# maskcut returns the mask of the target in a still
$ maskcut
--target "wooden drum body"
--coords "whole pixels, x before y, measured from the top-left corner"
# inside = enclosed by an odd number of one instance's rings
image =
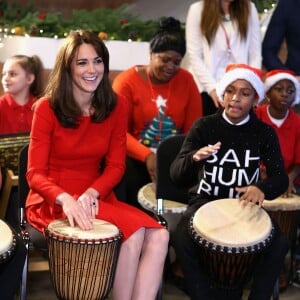
[[[263,208],[269,213],[270,217],[276,221],[279,227],[288,240],[292,242],[295,242],[297,235],[297,223],[299,219],[300,203],[300,196],[296,195],[291,196],[293,197],[286,198],[280,197],[273,200],[264,200],[263,204]]]
[[[116,226],[108,222],[101,220],[93,220],[93,229],[89,231],[82,230],[77,227],[71,227],[66,219],[60,219],[54,221],[49,224],[45,231],[49,250],[49,265],[52,281],[57,295],[59,299],[75,300],[101,299],[105,299],[111,290],[114,278],[122,237],[122,235]]]
[[[211,278],[213,284],[218,288],[229,289],[241,288],[250,278],[259,255],[270,243],[274,234],[274,229],[270,218],[264,210],[255,205],[253,206],[249,205],[243,206],[244,203],[236,199],[222,199],[209,202],[198,209],[190,221],[190,232],[192,237],[199,246],[200,258],[208,273]]]
[[[0,263],[2,263],[6,261],[13,255],[16,245],[16,238],[13,232],[8,225],[4,221],[0,219]]]

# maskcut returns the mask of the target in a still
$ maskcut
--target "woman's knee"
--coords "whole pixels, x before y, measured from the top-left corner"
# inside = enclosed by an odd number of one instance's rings
[[[169,243],[169,232],[165,229],[146,229],[145,242],[144,247],[146,247],[152,251],[155,252],[155,251],[168,253],[167,252]]]
[[[122,248],[126,248],[128,250],[132,249],[130,250],[136,251],[137,249],[141,249],[143,245],[145,234],[145,228],[140,228],[130,236],[127,240],[123,242],[122,247]]]

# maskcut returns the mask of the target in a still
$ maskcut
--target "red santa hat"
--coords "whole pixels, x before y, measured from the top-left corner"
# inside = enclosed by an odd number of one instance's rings
[[[293,71],[289,70],[279,69],[274,69],[274,70],[267,72],[265,78],[265,93],[266,93],[278,82],[282,80],[289,80],[294,84],[296,92],[295,93],[295,99],[291,106],[293,106],[299,103],[300,101],[300,88],[298,78],[297,80],[296,75]]]
[[[217,83],[216,88],[216,92],[218,96],[220,101],[223,101],[223,96],[226,88],[233,82],[239,79],[247,80],[253,87],[257,94],[258,101],[263,100],[265,95],[264,90],[264,85],[262,79],[262,70],[258,69],[245,64],[229,64],[226,68],[226,72],[221,80]]]

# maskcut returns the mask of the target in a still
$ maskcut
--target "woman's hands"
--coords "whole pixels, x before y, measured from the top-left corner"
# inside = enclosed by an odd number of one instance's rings
[[[77,224],[81,229],[85,230],[89,230],[93,228],[92,223],[92,219],[95,218],[98,213],[99,207],[99,194],[94,188],[89,188],[80,196],[79,196],[77,200],[68,193],[62,193],[57,197],[56,202],[57,204],[61,205],[64,212],[68,219],[71,226],[73,227]]]
[[[98,197],[99,199],[99,194],[96,190],[92,188],[88,188],[78,199],[78,201],[79,203],[86,212],[91,219],[95,218],[98,213],[99,207],[99,202]]]

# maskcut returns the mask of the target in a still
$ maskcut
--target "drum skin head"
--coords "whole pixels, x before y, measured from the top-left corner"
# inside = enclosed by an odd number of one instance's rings
[[[1,239],[0,246],[0,255],[7,251],[12,247],[13,241],[13,234],[11,230],[7,224],[4,221],[0,220],[0,241]]]
[[[271,220],[267,213],[256,205],[251,205],[237,199],[221,199],[209,202],[198,209],[193,218],[193,228],[200,236],[208,241],[222,246],[235,247],[245,247],[254,245],[265,240],[269,236],[272,229],[272,225]]]
[[[114,225],[106,221],[98,219],[93,220],[93,230],[82,230],[77,226],[71,227],[67,219],[58,219],[53,221],[48,225],[47,229],[52,233],[63,236],[71,238],[84,239],[101,239],[110,238],[119,234],[119,229]]]
[[[262,206],[268,211],[289,211],[300,210],[300,196],[295,194],[293,194],[293,195],[287,198],[281,197],[279,197],[273,200],[264,200]]]
[[[156,186],[155,183],[152,183],[152,182],[145,185],[139,190],[138,195],[138,201],[141,206],[145,209],[150,211],[157,212]],[[186,210],[187,206],[187,204],[175,201],[164,199],[163,202],[164,213],[182,213]]]

